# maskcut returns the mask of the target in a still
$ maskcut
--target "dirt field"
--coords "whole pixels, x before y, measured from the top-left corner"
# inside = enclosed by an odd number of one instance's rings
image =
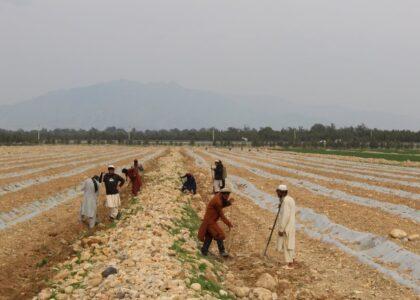
[[[403,230],[409,235],[420,234],[419,219],[420,167],[395,163],[385,165],[380,161],[319,155],[233,149],[167,148],[107,146],[60,146],[50,147],[0,147],[0,295],[0,299],[30,299],[44,288],[48,287],[65,261],[74,261],[74,245],[84,237],[85,229],[78,221],[81,197],[79,186],[84,179],[105,170],[107,164],[112,163],[119,169],[130,164],[135,157],[144,163],[146,171],[154,179],[146,183],[146,193],[140,195],[140,205],[144,196],[149,217],[165,209],[159,206],[159,192],[165,179],[176,185],[178,174],[170,174],[171,170],[190,172],[196,176],[200,198],[191,202],[199,216],[203,216],[205,205],[212,195],[210,166],[215,159],[221,159],[228,168],[228,184],[234,189],[235,205],[227,209],[227,216],[236,225],[228,235],[226,244],[233,257],[227,260],[215,259],[226,270],[220,285],[230,293],[220,299],[241,298],[235,296],[235,287],[244,286],[253,290],[260,275],[267,273],[272,275],[279,283],[274,292],[281,299],[417,299],[420,292],[420,239],[396,239],[389,236],[390,231],[396,228]],[[267,257],[261,256],[276,212],[275,187],[280,183],[286,183],[299,208],[297,242],[297,257],[300,267],[290,271],[282,270],[283,254],[275,252],[273,240]],[[97,299],[114,299],[115,288],[104,283],[99,290],[86,284],[89,295],[103,295]],[[101,229],[114,236],[116,230],[123,233],[126,225],[114,229],[106,220],[104,207],[100,205]],[[189,297],[215,299],[191,290],[191,282],[183,277],[173,279],[186,281]],[[53,292],[62,293],[60,299],[80,299],[73,293],[64,293],[64,289]],[[171,197],[178,197],[174,189],[166,187],[161,197],[165,197],[173,190]],[[151,235],[158,239],[166,233],[151,228]],[[129,197],[127,187],[123,193],[123,204],[127,205]],[[172,208],[174,201],[166,198],[160,201]],[[138,226],[136,219],[127,218],[127,222]],[[149,262],[157,261],[153,250]],[[247,299],[254,299],[256,292],[251,292]],[[121,277],[121,282],[131,282],[128,278]],[[158,295],[148,290],[147,295]],[[196,242],[189,241],[190,246]]]
[[[1,148],[0,159],[8,156],[15,161],[14,165],[18,164],[23,166],[12,170],[12,172],[25,172],[29,175],[9,177],[4,181],[0,180],[0,188],[3,192],[0,197],[0,224],[4,227],[0,231],[0,298],[9,299],[23,299],[30,298],[46,285],[53,271],[54,265],[67,258],[73,251],[70,245],[85,234],[85,227],[78,222],[78,212],[80,208],[81,196],[77,191],[82,181],[87,178],[105,171],[107,164],[112,162],[120,171],[122,167],[131,165],[135,157],[141,162],[152,154],[166,150],[160,149],[133,147],[107,146],[70,146],[66,147],[59,146],[55,147],[26,147],[24,152],[20,147],[16,149],[11,147]],[[101,227],[106,228],[108,224],[105,208],[100,204],[99,211],[99,217],[103,224]],[[40,167],[31,165],[35,161],[41,161],[43,168],[52,167],[39,172],[31,173],[31,169]],[[56,160],[54,155],[59,153],[63,166],[55,168]],[[144,162],[146,169],[153,169],[154,160],[148,160]],[[20,189],[15,191],[2,189],[5,185],[19,187],[20,184]],[[67,197],[62,197],[62,193],[67,190],[76,191]],[[128,198],[128,191],[124,189],[123,204]],[[71,158],[63,163],[62,156]],[[51,199],[57,202],[42,204]],[[102,190],[101,196],[102,204],[105,197]]]
[[[360,189],[355,191],[347,186],[321,181],[316,178],[308,178],[307,173],[300,175],[298,166],[294,166],[297,173],[288,172],[264,165],[265,161],[278,165],[269,155],[262,160],[259,153],[246,151],[211,149],[197,149],[193,151],[201,157],[206,168],[204,173],[209,177],[209,166],[216,159],[222,159],[228,168],[230,175],[234,175],[242,180],[237,189],[250,189],[251,185],[259,191],[273,195],[276,186],[281,182],[288,184],[291,194],[296,200],[298,206],[311,209],[320,216],[326,216],[331,224],[326,228],[311,224],[322,219],[315,219],[307,224],[302,223],[300,234],[300,259],[304,264],[312,262],[306,266],[319,273],[320,267],[329,265],[328,260],[340,259],[339,268],[330,268],[332,279],[326,274],[327,281],[319,284],[328,285],[343,298],[351,297],[352,289],[360,292],[361,298],[390,297],[398,298],[397,294],[406,289],[393,283],[391,288],[390,274],[401,283],[405,283],[415,289],[419,287],[419,278],[418,274],[420,245],[418,240],[394,239],[387,236],[393,228],[403,229],[410,234],[419,233],[420,227],[414,219],[397,217],[393,214],[381,211],[380,209],[357,204],[335,197],[319,194],[323,187],[346,192],[348,196],[369,196],[380,203],[388,200],[380,195]],[[257,193],[251,194],[252,204],[249,197],[241,198],[238,216],[249,216],[250,230],[243,234],[243,243],[248,245],[239,249],[259,249],[254,252],[261,254],[264,238],[257,242],[260,232],[254,228],[267,228],[275,215],[265,209],[273,209],[272,203],[268,203],[263,211],[258,205]],[[410,204],[407,199],[396,196],[389,202],[398,205]],[[403,252],[411,259],[396,259],[391,262],[383,257],[397,257]],[[315,189],[309,189],[310,185],[300,186],[301,180],[309,180],[317,185]],[[355,270],[363,275],[357,278],[350,275]],[[411,200],[413,208],[418,208],[416,200]],[[322,291],[320,287],[310,287],[312,291]],[[319,174],[323,169],[313,170],[313,174]],[[328,253],[322,253],[322,249],[328,249]],[[365,264],[359,263],[368,257]],[[389,295],[391,290],[395,292],[394,296]],[[339,248],[331,247],[331,243],[335,244]],[[414,210],[414,218],[419,211]],[[313,239],[315,231],[318,239]],[[347,262],[346,266],[342,263],[343,259]],[[251,234],[254,239],[248,239]],[[362,283],[367,280],[370,284]],[[331,179],[336,178],[333,173]],[[377,294],[386,291],[383,295]],[[344,230],[338,226],[344,226]]]

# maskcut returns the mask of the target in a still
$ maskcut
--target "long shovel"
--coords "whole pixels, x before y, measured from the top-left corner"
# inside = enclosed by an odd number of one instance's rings
[[[269,238],[266,245],[263,256],[266,256],[269,245],[271,241],[272,236],[277,222],[279,215],[282,203],[282,200],[281,200],[278,208],[278,212],[277,212],[275,220],[270,233]]]

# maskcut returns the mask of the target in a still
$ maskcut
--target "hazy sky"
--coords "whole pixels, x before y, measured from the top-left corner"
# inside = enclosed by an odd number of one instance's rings
[[[223,0],[152,0],[148,1],[130,0],[0,0],[0,104],[22,101],[49,91],[123,78],[144,82],[159,81],[175,81],[186,87],[241,94],[260,93],[275,95],[294,102],[321,104],[334,104],[419,115],[420,107],[420,0],[414,0],[277,0],[273,1]]]

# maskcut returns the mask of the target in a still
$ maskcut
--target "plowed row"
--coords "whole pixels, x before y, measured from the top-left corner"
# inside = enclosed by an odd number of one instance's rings
[[[290,191],[300,208],[301,229],[312,237],[316,237],[339,248],[363,261],[369,266],[392,278],[398,283],[417,289],[420,282],[420,242],[390,239],[387,234],[394,228],[400,228],[409,233],[419,233],[419,225],[420,215],[418,203],[415,198],[405,197],[403,191],[416,195],[420,190],[406,185],[397,185],[379,180],[375,183],[374,178],[365,179],[347,174],[344,180],[340,180],[339,172],[348,172],[344,167],[350,165],[354,162],[339,160],[344,169],[336,168],[336,172],[331,172],[331,165],[323,165],[322,160],[318,162],[311,156],[312,165],[316,164],[318,168],[309,168],[303,163],[300,167],[299,160],[305,161],[305,157],[295,157],[292,164],[289,155],[285,157],[276,153],[266,153],[232,150],[211,149],[207,151],[196,148],[195,153],[207,167],[216,159],[221,159],[228,168],[229,182],[240,193],[268,210],[273,210],[275,201],[273,197],[276,185],[283,182],[290,186]],[[403,175],[411,176],[417,172],[411,167],[404,173],[404,167],[392,165]],[[369,170],[379,171],[385,166],[379,163],[377,168],[369,161]],[[390,188],[387,192],[371,190],[374,186]],[[355,188],[353,182],[367,185]],[[413,180],[414,185],[419,185],[420,181]],[[367,166],[359,163],[363,167]]]

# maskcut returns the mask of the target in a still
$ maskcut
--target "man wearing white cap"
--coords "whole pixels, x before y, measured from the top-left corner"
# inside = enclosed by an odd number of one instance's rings
[[[295,264],[295,214],[296,208],[294,199],[288,195],[288,189],[286,185],[279,185],[276,191],[279,198],[281,207],[280,208],[279,220],[277,228],[278,232],[277,251],[284,251],[285,260],[286,262],[285,269],[293,269]]]
[[[118,209],[121,204],[119,192],[119,188],[120,188],[124,185],[125,181],[122,177],[115,173],[115,168],[112,164],[108,166],[108,171],[105,175],[101,174],[100,182],[104,182],[106,191],[106,199],[105,206],[109,208],[109,215],[110,219],[114,220],[114,219],[119,217],[119,211]]]

